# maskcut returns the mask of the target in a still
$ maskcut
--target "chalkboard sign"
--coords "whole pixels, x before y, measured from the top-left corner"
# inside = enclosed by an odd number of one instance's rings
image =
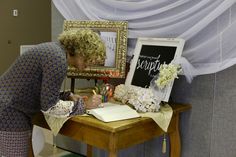
[[[134,57],[133,58],[130,66],[130,70],[127,76],[125,84],[127,85],[129,84],[142,87],[144,88],[148,88],[153,77],[159,73],[159,68],[161,64],[168,64],[181,56],[184,44],[184,40],[183,39],[175,38],[138,38],[134,53]],[[168,101],[172,86],[171,84],[170,89],[167,90],[165,101]]]

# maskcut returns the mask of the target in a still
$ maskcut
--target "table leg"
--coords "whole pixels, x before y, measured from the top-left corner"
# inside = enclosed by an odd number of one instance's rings
[[[75,85],[75,78],[71,78],[71,92],[74,93]]]
[[[170,133],[169,132],[170,142],[170,157],[180,157],[181,153],[181,143],[180,139],[179,124],[179,114],[175,115],[173,118],[175,119],[173,119],[175,123],[175,131]]]
[[[117,136],[115,134],[111,134],[110,136],[109,151],[109,157],[117,157],[118,156],[117,153],[118,155],[117,144],[116,146],[117,142]]]
[[[117,157],[118,155],[116,154],[118,154],[117,150],[113,150],[109,152],[109,157]]]
[[[32,136],[29,140],[29,150],[28,157],[34,157],[33,149],[32,142]]]
[[[93,146],[92,146],[88,144],[87,145],[87,157],[92,157],[93,155]]]

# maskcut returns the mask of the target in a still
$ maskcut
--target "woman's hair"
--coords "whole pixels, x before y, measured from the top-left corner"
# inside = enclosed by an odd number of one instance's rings
[[[74,29],[66,31],[65,31],[59,35],[58,39],[59,41],[65,48],[69,53],[70,56],[81,55],[84,57],[87,62],[99,64],[104,64],[104,63],[106,56],[106,50],[104,42],[102,40],[98,34],[90,29]]]

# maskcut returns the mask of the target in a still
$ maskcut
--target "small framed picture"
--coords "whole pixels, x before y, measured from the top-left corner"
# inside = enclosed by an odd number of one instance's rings
[[[177,38],[138,38],[135,49],[133,58],[130,65],[130,70],[128,73],[125,83],[127,85],[132,85],[139,86],[144,88],[148,88],[153,77],[157,75],[159,73],[159,69],[161,64],[168,64],[170,63],[181,56],[185,41],[183,39]],[[173,83],[172,83],[166,91],[165,89],[165,97],[162,101],[168,101],[172,87]]]
[[[24,52],[25,54],[25,51],[33,47],[34,46],[36,45],[20,45],[20,54],[21,56]]]

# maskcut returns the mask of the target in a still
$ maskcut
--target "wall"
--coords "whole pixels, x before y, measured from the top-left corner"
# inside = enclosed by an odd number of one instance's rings
[[[236,157],[236,127],[235,123],[236,115],[236,105],[233,103],[236,102],[236,84],[232,81],[236,79],[236,67],[234,66],[218,73],[195,77],[191,84],[187,83],[184,77],[181,77],[175,81],[171,95],[171,97],[174,102],[189,103],[192,105],[192,110],[182,114],[180,123],[182,144],[182,157]],[[169,153],[163,154],[161,152],[161,146],[162,138],[157,138],[127,149],[123,150],[119,153],[119,157],[168,157]],[[59,135],[55,140],[58,145],[65,148],[71,149],[72,151],[85,153],[86,146],[82,143],[77,142]],[[96,149],[95,148],[94,153],[96,157],[104,157],[108,154],[102,150]],[[61,25],[59,21],[62,21],[63,16],[57,15],[52,19],[53,23]],[[54,14],[59,14],[54,7]],[[56,24],[53,28],[57,28]],[[58,31],[53,29],[53,32]]]
[[[235,124],[236,114],[235,116],[236,108],[235,102],[236,100],[236,86],[234,81],[236,77],[236,65],[223,71],[213,74],[201,76],[196,77],[192,83],[193,84],[187,84],[183,78],[176,81],[172,94],[173,97],[176,102],[187,102],[192,104],[192,108],[191,112],[182,115],[181,125],[182,137],[183,141],[182,156],[187,157],[191,156],[192,157],[236,157],[236,134],[235,130],[236,128]]]
[[[0,68],[0,75],[8,68],[20,53],[20,45],[24,45],[35,44],[42,42],[49,41],[51,40],[51,0],[23,0],[19,1],[5,0],[0,0],[0,15],[1,19],[0,30],[0,45],[1,49],[0,54],[0,61],[1,65]],[[12,14],[12,9],[18,9],[19,16],[15,17]]]

